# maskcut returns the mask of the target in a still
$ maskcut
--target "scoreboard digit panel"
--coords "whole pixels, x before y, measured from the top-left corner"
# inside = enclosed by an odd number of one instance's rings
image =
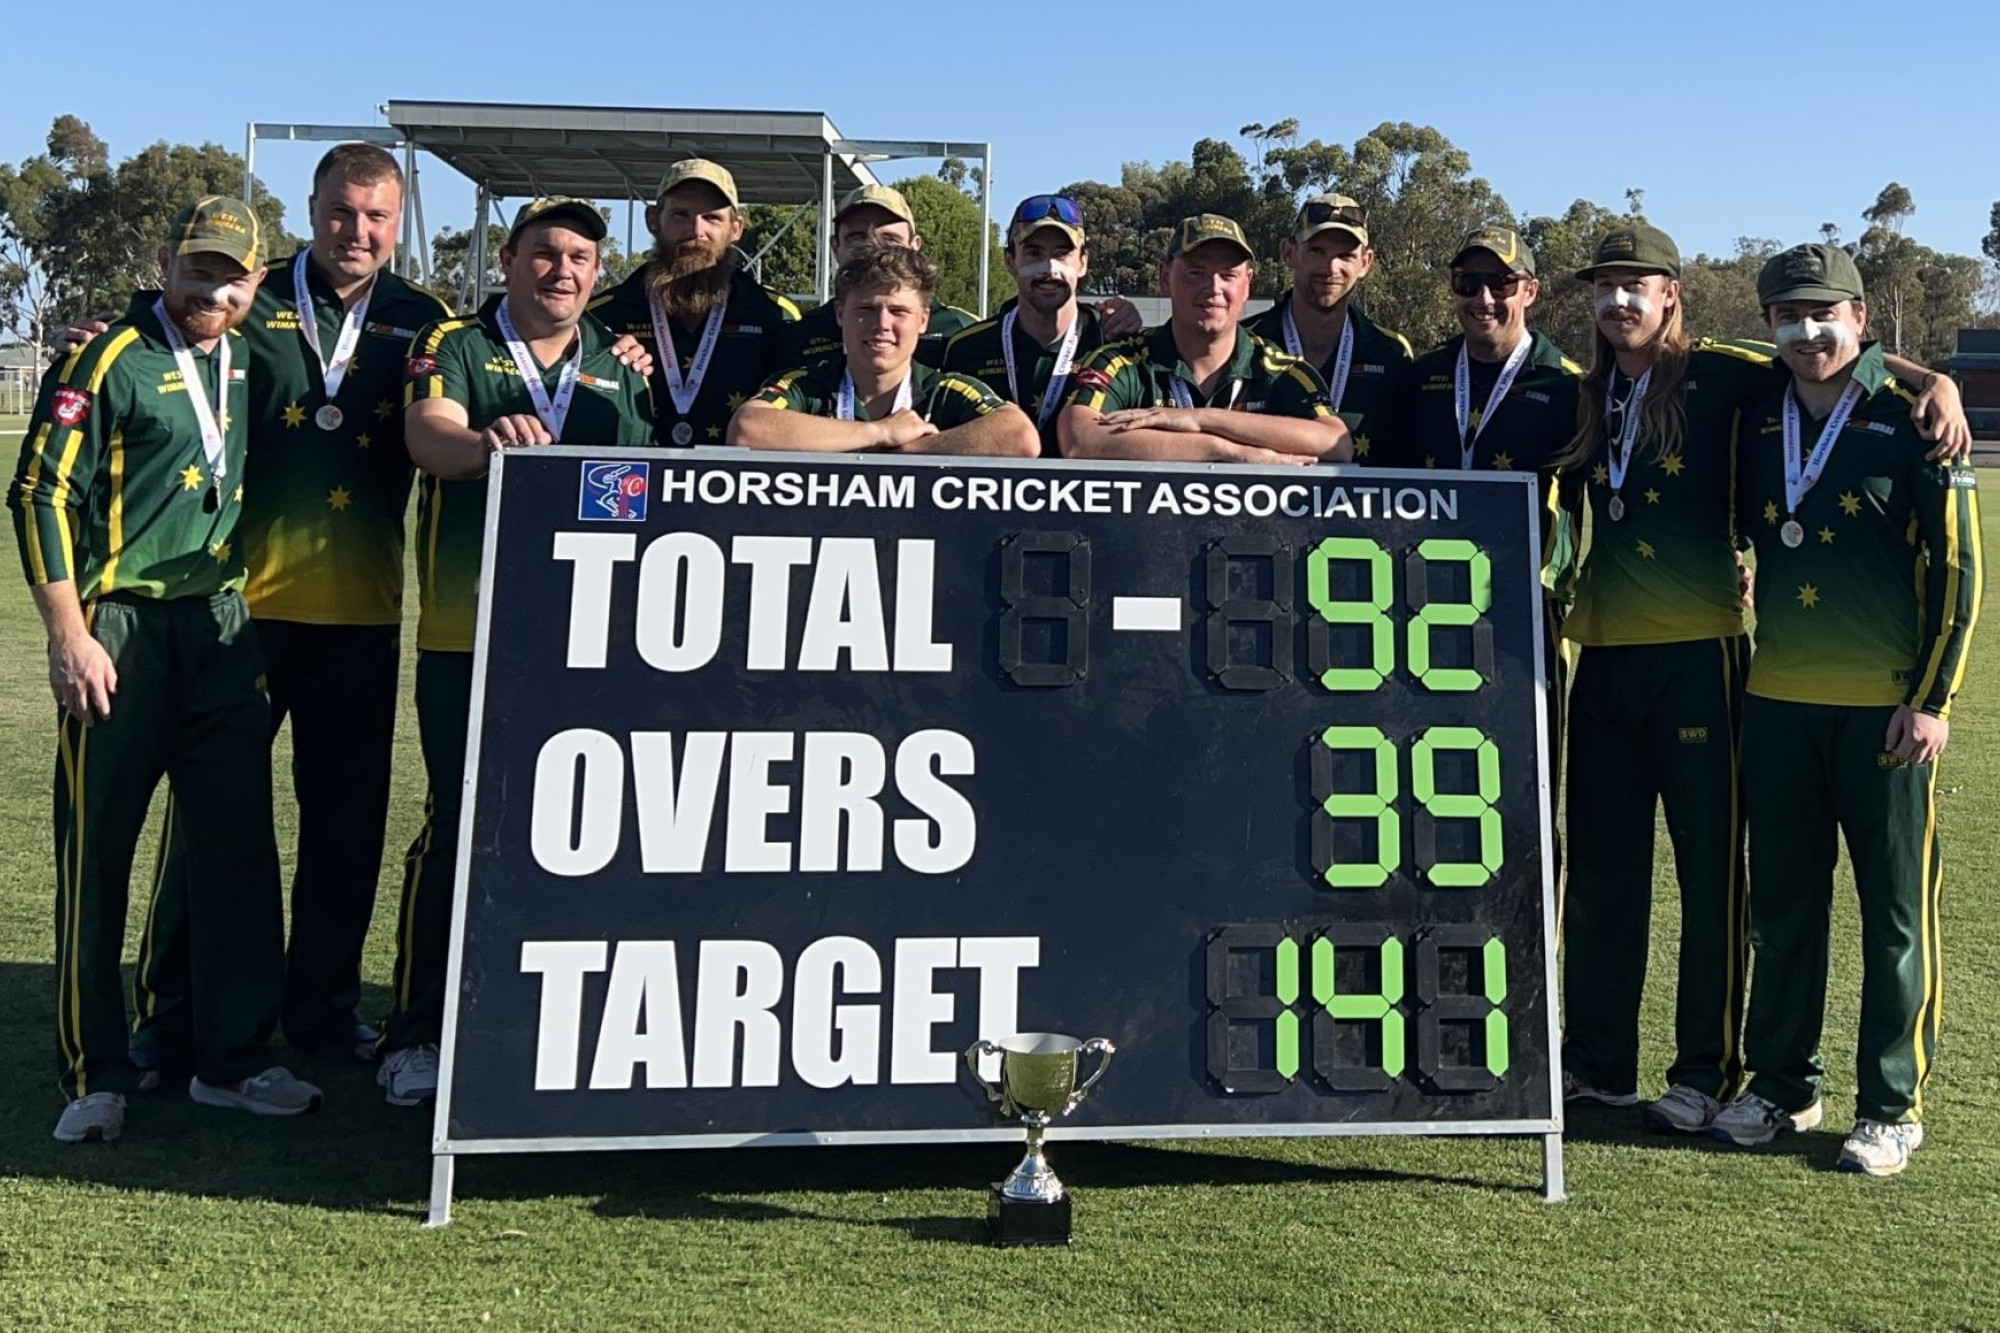
[[[1534,482],[1506,474],[1004,463],[547,448],[510,453],[495,466],[438,1142],[442,1149],[1008,1137],[966,1091],[958,1055],[978,1037],[1047,1029],[1116,1042],[1116,1068],[1062,1127],[1070,1135],[1552,1131],[1560,1123],[1551,1067],[1549,816]]]

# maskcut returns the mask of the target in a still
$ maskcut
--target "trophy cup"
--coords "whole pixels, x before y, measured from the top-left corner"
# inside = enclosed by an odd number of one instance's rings
[[[981,1039],[965,1052],[966,1067],[1004,1116],[1019,1118],[1026,1127],[1026,1155],[1005,1180],[991,1185],[988,1216],[992,1241],[999,1247],[1066,1245],[1071,1241],[1071,1198],[1043,1155],[1043,1136],[1050,1123],[1079,1105],[1108,1068],[1116,1048],[1108,1038],[1085,1041],[1053,1033],[1021,1033],[996,1042]],[[979,1058],[991,1055],[1001,1057],[1000,1081],[996,1084],[979,1074]],[[1102,1057],[1096,1070],[1078,1085],[1080,1056],[1093,1053]]]

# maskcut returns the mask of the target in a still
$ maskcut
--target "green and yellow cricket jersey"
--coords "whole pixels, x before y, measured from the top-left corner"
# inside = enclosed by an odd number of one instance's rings
[[[1927,462],[1929,448],[1909,416],[1915,395],[1888,374],[1878,343],[1865,344],[1852,376],[1867,394],[1854,408],[1820,477],[1797,509],[1805,541],[1793,549],[1780,539],[1787,512],[1782,414],[1785,378],[1740,417],[1738,514],[1756,549],[1756,649],[1746,687],[1750,694],[1781,701],[1852,706],[1905,705],[1944,718],[1963,679],[1983,585],[1976,479],[1970,465]],[[1822,423],[1801,409],[1801,451],[1809,458]]]
[[[1355,463],[1376,463],[1373,443],[1384,407],[1400,373],[1414,358],[1413,348],[1402,334],[1379,327],[1350,304],[1347,313],[1356,333],[1346,389],[1336,411],[1353,435]],[[1246,329],[1284,351],[1283,313],[1294,297],[1289,288],[1269,309],[1244,322]],[[1331,390],[1338,352],[1338,345],[1324,364],[1316,368]]]
[[[689,445],[721,445],[733,411],[789,363],[779,356],[785,328],[800,319],[796,306],[787,298],[773,294],[740,268],[732,274],[725,312],[709,368],[685,418],[674,406],[656,339],[647,292],[647,268],[643,266],[610,291],[592,301],[589,311],[616,336],[630,334],[652,348],[656,360],[652,386],[657,444],[675,445],[674,428],[685,420],[692,432]],[[703,328],[676,323],[672,333],[680,374],[687,375],[699,348]]]
[[[1557,491],[1555,462],[1573,438],[1577,427],[1577,392],[1582,369],[1545,336],[1536,331],[1526,361],[1488,427],[1479,431],[1481,412],[1503,366],[1471,359],[1469,429],[1479,430],[1472,457],[1472,469],[1538,472],[1544,530],[1542,582],[1551,596],[1566,597],[1578,537]],[[1455,367],[1464,338],[1461,334],[1415,359],[1398,378],[1388,397],[1370,461],[1377,466],[1411,468],[1457,468],[1462,459],[1454,389]]]
[[[911,409],[941,432],[963,425],[1008,404],[986,384],[975,378],[954,372],[940,371],[913,361],[911,365]],[[842,354],[778,375],[756,396],[758,401],[784,409],[825,417],[835,416],[847,359]],[[864,403],[856,400],[855,420],[872,421]]]
[[[835,303],[830,300],[808,310],[785,331],[785,339],[780,349],[784,364],[796,367],[841,354],[843,347]],[[951,338],[976,322],[977,316],[961,308],[933,299],[930,306],[930,321],[918,344],[915,356],[917,362],[931,368],[942,368],[946,346]]]
[[[421,474],[417,536],[421,612],[417,647],[431,651],[472,651],[485,521],[486,479],[446,480]],[[474,317],[448,319],[425,326],[414,341],[406,371],[405,404],[446,397],[465,406],[470,428],[478,432],[505,415],[534,415],[534,403],[501,334],[495,313],[505,296],[493,296]],[[653,422],[650,389],[644,377],[620,363],[610,350],[615,338],[588,314],[577,327],[584,346],[579,376],[559,443],[635,447],[652,443]],[[561,361],[541,372],[549,397],[553,400],[561,377]]]
[[[249,444],[240,537],[248,571],[245,596],[257,618],[325,625],[398,625],[402,609],[405,516],[412,473],[403,438],[401,389],[409,346],[418,329],[452,313],[439,299],[385,269],[374,279],[357,348],[334,403],[342,418],[333,431],[322,430],[315,418],[327,401],[321,367],[301,331],[292,258],[272,265],[242,330],[251,353]],[[343,324],[346,309],[316,265],[307,262],[307,285],[322,350],[331,357]]]
[[[1007,314],[1018,306],[1018,297],[1007,301],[996,316],[971,325],[952,337],[946,346],[942,368],[978,379],[1038,421],[1042,457],[1059,457],[1056,429],[1057,412],[1051,410],[1045,423],[1038,418],[1064,340],[1061,336],[1046,346],[1038,343],[1016,324],[1013,335],[1019,398],[1010,387],[1002,334]],[[1101,324],[1093,306],[1078,302],[1079,333],[1070,376],[1104,343]]]
[[[1607,440],[1566,482],[1579,524],[1585,507],[1591,512],[1591,543],[1571,581],[1572,605],[1563,626],[1563,637],[1591,647],[1685,642],[1743,634],[1747,626],[1738,585],[1734,500],[1736,414],[1768,392],[1779,376],[1769,344],[1702,341],[1692,349],[1680,388],[1684,425],[1679,448],[1668,454],[1641,429],[1622,489],[1623,519],[1609,518],[1610,480],[1607,457],[1624,425],[1616,415],[1606,427]],[[1613,396],[1630,393],[1632,381],[1620,377]]]
[[[1311,366],[1238,326],[1234,351],[1212,393],[1203,398],[1193,374],[1181,356],[1169,324],[1163,324],[1135,337],[1104,345],[1079,367],[1065,405],[1080,405],[1103,413],[1136,408],[1176,406],[1170,385],[1177,379],[1186,386],[1191,405],[1290,417],[1328,419],[1333,416],[1323,381]]]
[[[8,496],[27,577],[33,586],[73,579],[80,600],[120,592],[162,599],[206,596],[243,587],[244,561],[238,538],[247,427],[247,349],[241,335],[232,330],[229,384],[219,384],[220,349],[189,348],[224,437],[220,479],[206,456],[195,409],[161,325],[152,312],[153,295],[141,293],[112,328],[72,354],[45,375]]]

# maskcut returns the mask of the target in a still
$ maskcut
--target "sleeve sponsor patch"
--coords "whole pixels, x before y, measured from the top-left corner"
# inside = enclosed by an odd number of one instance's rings
[[[1111,377],[1098,367],[1085,367],[1074,373],[1077,385],[1096,391],[1100,391],[1110,388]]]
[[[85,390],[66,386],[57,389],[53,397],[51,411],[56,422],[65,427],[74,428],[87,419],[92,409],[92,396]]]
[[[437,367],[436,357],[426,355],[409,358],[407,368],[407,374],[409,378],[421,378],[436,373]]]

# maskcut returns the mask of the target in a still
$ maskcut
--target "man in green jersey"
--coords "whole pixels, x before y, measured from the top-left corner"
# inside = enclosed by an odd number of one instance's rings
[[[245,593],[265,665],[274,731],[290,716],[299,825],[282,1021],[287,1041],[300,1052],[347,1060],[371,1058],[376,1034],[357,1018],[361,954],[375,904],[388,802],[399,668],[405,516],[411,477],[399,401],[406,350],[417,329],[449,313],[440,301],[389,271],[402,212],[403,175],[393,156],[376,145],[346,142],[328,151],[316,168],[309,204],[311,244],[274,265],[241,329],[249,364],[248,445],[236,542],[248,571]],[[169,801],[161,859],[132,984],[142,1085],[168,1085],[186,1060],[189,1031],[186,872],[178,807]]]
[[[867,246],[894,244],[920,251],[923,245],[911,207],[901,192],[882,185],[863,185],[845,194],[835,212],[832,233],[832,252],[835,265],[843,265]],[[780,357],[787,367],[799,367],[840,353],[843,343],[837,296],[809,310],[786,330]],[[928,309],[930,319],[917,349],[918,363],[933,368],[941,367],[948,339],[977,322],[977,315],[938,300],[933,292]]]
[[[1254,275],[1254,254],[1238,223],[1221,215],[1201,214],[1180,221],[1157,276],[1170,301],[1170,320],[1140,337],[1106,344],[1081,365],[1058,423],[1060,444],[1066,456],[1123,459],[1174,459],[1296,465],[1347,461],[1352,443],[1347,427],[1331,410],[1323,381],[1310,365],[1245,330],[1238,322]]]
[[[425,821],[407,856],[393,978],[394,1006],[385,1025],[378,1081],[392,1105],[415,1105],[435,1095],[466,743],[489,458],[498,449],[566,442],[628,447],[652,442],[653,414],[646,374],[619,361],[611,333],[587,313],[606,224],[588,202],[557,197],[538,199],[521,208],[500,258],[507,286],[473,317],[439,321],[418,332],[406,370],[405,424],[410,455],[421,472],[417,537],[421,611],[416,688],[419,734],[428,784]]]
[[[1080,287],[1090,268],[1082,207],[1064,195],[1036,195],[1022,201],[1011,218],[1003,260],[1018,290],[997,315],[961,331],[948,342],[943,367],[982,380],[1037,420],[1043,457],[1058,457],[1056,419],[1077,365],[1107,340],[1135,334],[1142,326],[1135,306],[1115,296],[1093,306],[1077,300]]]
[[[760,449],[815,451],[891,451],[1032,457],[1039,447],[1033,424],[1019,408],[1001,399],[985,383],[953,371],[939,372],[914,361],[938,277],[934,266],[915,249],[891,244],[858,248],[841,266],[834,285],[843,341],[843,353],[782,374],[738,411],[731,425],[729,443]]]
[[[1665,806],[1681,902],[1674,1056],[1665,1094],[1644,1108],[1645,1123],[1662,1131],[1696,1132],[1710,1124],[1741,1075],[1740,1034],[1749,952],[1744,926],[1743,820],[1736,747],[1749,645],[1737,577],[1733,429],[1736,415],[1779,382],[1771,346],[1691,340],[1685,330],[1680,255],[1670,236],[1642,222],[1608,230],[1578,278],[1593,286],[1597,331],[1592,366],[1580,385],[1580,428],[1559,461],[1572,507],[1590,510],[1592,541],[1575,574],[1563,634],[1579,652],[1567,728],[1565,948],[1565,1096],[1568,1101],[1627,1107],[1637,1101],[1639,1008],[1648,952],[1656,806]]]
[[[263,1061],[262,1034],[275,1016],[283,985],[282,913],[269,781],[269,707],[260,678],[263,669],[243,598],[244,562],[237,542],[247,419],[241,324],[250,314],[265,262],[259,221],[242,201],[209,195],[179,214],[160,253],[165,288],[158,298],[140,295],[122,319],[47,375],[8,497],[29,581],[46,629],[59,728],[55,807],[57,887],[57,1035],[61,1082],[70,1099],[54,1131],[59,1142],[114,1139],[123,1131],[126,1091],[135,1086],[120,966],[134,850],[157,782],[167,776],[179,795],[190,875],[193,1101],[269,1115],[295,1115],[318,1107],[320,1090]]]
[[[800,318],[791,300],[768,291],[737,263],[735,247],[744,229],[734,177],[721,165],[699,158],[675,162],[663,177],[656,202],[646,208],[646,223],[656,240],[650,260],[617,286],[592,302],[591,313],[615,333],[633,335],[653,349],[655,370],[652,387],[659,445],[721,445],[732,412],[788,364],[779,359],[786,327]]]
[[[1775,256],[1759,274],[1758,291],[1790,379],[1740,419],[1739,510],[1759,563],[1758,642],[1743,713],[1744,772],[1750,826],[1751,922],[1757,972],[1745,1034],[1750,1087],[1717,1116],[1710,1133],[1742,1147],[1815,1126],[1822,1117],[1820,1056],[1837,840],[1845,835],[1861,909],[1863,977],[1857,1050],[1856,1125],[1841,1149],[1841,1170],[1896,1175],[1923,1141],[1923,1090],[1935,1054],[1941,993],[1938,898],[1941,876],[1935,798],[1938,757],[1949,739],[1949,710],[1964,677],[1983,581],[1975,475],[1967,464],[1932,462],[1908,415],[1914,395],[1890,375],[1877,344],[1861,342],[1868,321],[1861,276],[1845,250],[1808,244]]]
[[[1281,243],[1281,260],[1292,274],[1293,284],[1268,310],[1246,322],[1249,331],[1313,365],[1327,384],[1330,404],[1354,436],[1354,461],[1371,462],[1373,428],[1396,377],[1414,356],[1403,335],[1379,327],[1353,306],[1351,298],[1372,269],[1375,254],[1370,245],[1365,212],[1353,198],[1330,193],[1305,200],[1296,218],[1292,234]]]

